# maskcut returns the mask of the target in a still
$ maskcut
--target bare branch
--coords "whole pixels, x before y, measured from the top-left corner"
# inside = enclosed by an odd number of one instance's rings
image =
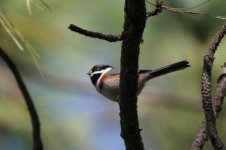
[[[119,100],[120,111],[121,135],[124,140],[126,146],[126,150],[144,150],[144,147],[140,133],[138,117],[137,104],[137,100],[138,78],[138,60],[140,48],[140,44],[142,40],[143,33],[146,22],[146,12],[145,1],[143,0],[136,1],[132,0],[126,0],[124,10],[125,15],[124,20],[124,30],[123,32],[124,36],[121,49],[121,62],[120,85],[120,102]]]
[[[89,37],[96,38],[104,40],[111,42],[123,41],[122,40],[122,35],[114,35],[108,34],[108,35],[97,32],[89,31],[85,29],[83,29],[73,24],[69,24],[71,25],[68,27],[70,30],[78,33]]]
[[[31,119],[33,134],[33,141],[34,145],[33,146],[33,150],[43,150],[43,147],[41,138],[40,133],[41,131],[39,118],[36,110],[31,97],[28,91],[20,74],[16,66],[9,56],[5,53],[3,49],[0,46],[0,55],[2,58],[6,63],[12,72],[22,93],[26,103]]]
[[[155,6],[155,10],[150,12],[147,12],[147,17],[149,17],[157,15],[163,11],[164,10],[172,11],[172,12],[184,14],[189,14],[193,15],[200,16],[212,17],[217,19],[226,20],[226,17],[225,16],[213,15],[196,12],[190,11],[187,9],[192,9],[204,4],[205,2],[202,3],[193,7],[189,8],[178,8],[170,7],[166,5],[163,4],[163,1],[159,2],[160,1],[156,1],[156,4],[148,1],[146,1],[150,4],[154,6]]]
[[[215,149],[225,149],[223,144],[220,138],[219,138],[216,126],[216,120],[213,108],[211,97],[211,72],[212,66],[214,59],[214,54],[218,47],[220,42],[224,36],[226,32],[226,22],[225,24],[220,30],[217,34],[216,36],[209,47],[204,57],[204,62],[202,78],[202,94],[203,100],[202,100],[205,113],[205,117],[207,122],[207,126],[210,139]]]
[[[226,67],[226,63],[225,63],[223,68],[223,72],[218,79],[218,84],[213,97],[212,100],[212,102],[214,107],[215,113],[215,115],[217,118],[219,113],[222,109],[223,101],[225,96],[226,90],[226,76],[225,71]],[[192,150],[201,150],[203,147],[208,138],[207,124],[205,118],[202,122],[198,132],[192,144],[191,149]]]
[[[216,106],[215,101],[219,101],[215,99],[213,103],[211,97],[211,72],[212,66],[214,59],[214,54],[215,52],[226,32],[226,22],[219,31],[213,40],[206,53],[204,57],[204,62],[202,78],[202,94],[203,100],[202,100],[205,113],[205,121],[203,121],[198,133],[197,134],[195,140],[193,141],[191,149],[194,150],[202,149],[203,146],[207,138],[207,132],[209,136],[213,146],[216,149],[225,149],[224,145],[218,135],[216,124],[215,110],[217,110],[218,109],[214,109],[217,105]],[[218,99],[218,96],[214,96],[215,98],[217,97]],[[215,90],[218,91],[218,90],[219,89]]]
[[[218,113],[222,110],[222,107],[224,99],[226,92],[226,63],[224,63],[223,67],[222,65],[223,72],[219,78],[218,79],[218,85],[216,89],[215,93],[212,99],[214,107],[214,109],[217,117]]]
[[[208,138],[207,124],[205,118],[202,122],[198,131],[193,142],[192,141],[191,150],[202,150],[203,147]]]
[[[151,17],[157,15],[162,12],[163,8],[162,6],[163,2],[160,2],[155,5],[153,6],[155,6],[155,10],[150,12],[147,12],[146,16],[149,17]]]

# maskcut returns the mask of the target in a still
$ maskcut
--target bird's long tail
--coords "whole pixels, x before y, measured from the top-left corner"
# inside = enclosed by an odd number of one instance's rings
[[[152,70],[150,73],[150,78],[148,79],[150,79],[160,76],[173,72],[181,70],[186,68],[190,66],[188,61],[184,60],[185,61],[181,61],[173,64],[168,65],[164,67],[159,68],[155,70]]]

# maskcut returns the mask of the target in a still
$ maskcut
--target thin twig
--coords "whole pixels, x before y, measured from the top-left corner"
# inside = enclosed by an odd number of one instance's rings
[[[2,58],[6,63],[12,72],[22,93],[26,103],[31,119],[33,134],[33,150],[43,150],[43,147],[41,138],[40,133],[41,131],[39,118],[36,110],[31,97],[28,91],[20,74],[16,66],[9,56],[6,54],[4,50],[0,47],[0,55]]]
[[[163,8],[162,6],[163,2],[160,2],[155,5],[153,6],[155,6],[155,10],[151,11],[152,12],[147,12],[146,15],[147,17],[151,17],[157,15],[162,12]]]
[[[192,9],[204,4],[205,3],[209,1],[207,1],[193,7],[189,8],[176,8],[165,5],[164,5],[163,1],[154,3],[147,1],[147,2],[155,7],[155,10],[150,12],[147,12],[147,17],[149,17],[157,15],[163,11],[163,10],[167,10],[172,12],[184,14],[189,14],[193,15],[200,16],[212,17],[217,19],[226,20],[226,17],[224,16],[215,15],[207,14],[196,12],[191,11],[188,9]]]
[[[215,52],[226,32],[226,22],[219,31],[213,40],[206,53],[204,57],[204,62],[202,78],[202,94],[203,100],[202,100],[205,113],[205,121],[203,121],[199,131],[196,136],[195,140],[193,141],[191,149],[194,150],[202,149],[203,146],[207,138],[207,134],[209,136],[213,146],[216,150],[221,149],[219,150],[225,149],[224,145],[220,138],[219,138],[216,126],[216,122],[215,111],[214,112],[215,105],[211,98],[211,72],[212,66],[214,59],[214,54]]]
[[[122,40],[122,35],[118,35],[104,34],[97,32],[89,31],[85,29],[83,29],[73,24],[69,24],[71,25],[68,27],[70,30],[78,33],[89,37],[96,38],[104,40],[111,42],[123,41]]]

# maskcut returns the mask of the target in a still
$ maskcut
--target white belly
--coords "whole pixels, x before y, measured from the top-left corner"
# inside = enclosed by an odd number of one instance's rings
[[[120,93],[119,88],[119,83],[116,78],[114,81],[112,78],[110,80],[106,79],[101,90],[100,89],[99,87],[96,87],[96,90],[101,94],[107,98],[113,101],[117,101],[118,103],[119,99],[119,93],[120,95],[119,91]],[[144,86],[144,84],[140,84],[140,87],[139,85],[137,95],[139,95],[139,94],[143,88]]]

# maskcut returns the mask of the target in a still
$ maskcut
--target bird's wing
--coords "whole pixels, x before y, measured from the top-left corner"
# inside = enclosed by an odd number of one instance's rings
[[[139,74],[145,74],[151,72],[153,70],[149,70],[141,69],[140,71],[139,69]]]
[[[118,69],[113,68],[113,69],[106,73],[112,75],[116,75],[120,74],[120,70]],[[140,69],[138,73],[140,74],[144,74],[149,73],[153,70],[142,69],[141,70]]]
[[[120,70],[118,69],[113,68],[114,69],[112,69],[108,72],[105,74],[113,75],[111,76],[116,75],[120,74]],[[138,73],[140,74],[140,75],[148,73],[149,73],[153,70],[142,69],[141,70],[140,69]]]
[[[108,73],[107,71],[106,75],[111,75],[112,76],[120,74],[120,70],[118,69],[112,68],[114,69],[111,69]]]

